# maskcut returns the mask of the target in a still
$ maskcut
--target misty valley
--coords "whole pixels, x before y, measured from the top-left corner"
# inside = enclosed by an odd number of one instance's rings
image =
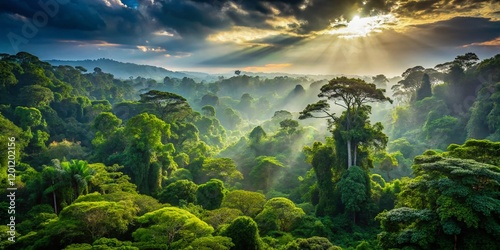
[[[500,55],[480,59],[474,52],[457,55],[430,68],[415,65],[394,78],[383,75],[336,75],[255,73],[236,68],[233,75],[170,71],[163,68],[104,59],[75,61],[43,61],[32,53],[0,54],[0,176],[2,199],[0,203],[0,249],[128,249],[258,250],[411,249],[498,249],[500,244]]]

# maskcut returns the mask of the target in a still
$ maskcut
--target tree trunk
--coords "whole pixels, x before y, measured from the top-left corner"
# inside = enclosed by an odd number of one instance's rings
[[[357,145],[355,142],[354,149],[354,156],[353,165],[356,165],[357,167]]]
[[[74,181],[73,179],[73,184],[74,198],[71,202],[75,201],[78,197],[79,195],[78,188],[78,184],[75,179]]]
[[[348,139],[347,141],[347,145],[348,161],[348,166],[346,167],[350,168],[352,165],[352,155],[351,139]],[[347,124],[346,129],[348,131],[350,131],[351,127],[350,114],[350,107],[348,106],[346,114],[346,120]]]
[[[454,235],[454,250],[458,249],[457,248],[457,235]]]
[[[54,209],[56,215],[57,213],[57,196],[56,198],[55,189],[53,192],[53,197]],[[52,183],[54,186],[54,182],[52,179]]]
[[[54,209],[56,215],[57,213],[57,201],[55,191],[53,191],[53,197]]]
[[[348,159],[348,163],[347,167],[350,168],[352,165],[351,147],[351,140],[348,140],[347,143],[347,147]]]

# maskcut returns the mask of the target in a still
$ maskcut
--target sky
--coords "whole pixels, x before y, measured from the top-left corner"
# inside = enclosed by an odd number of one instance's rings
[[[304,74],[354,74],[363,75],[384,74],[388,76],[400,75],[405,69],[415,66],[433,67],[440,63],[451,61],[458,55],[474,51],[482,60],[500,53],[500,1],[496,0],[249,0],[10,0],[2,0],[0,4],[0,53],[14,54],[20,51],[30,52],[43,60],[55,59],[70,60],[108,58],[120,61],[160,66],[171,70],[196,71],[211,73],[224,73],[239,70],[257,72],[278,72]]]

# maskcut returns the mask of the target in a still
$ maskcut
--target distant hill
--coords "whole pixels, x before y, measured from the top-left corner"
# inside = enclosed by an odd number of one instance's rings
[[[221,76],[228,78],[236,76],[233,72],[214,74],[200,72],[182,71],[173,71],[160,67],[148,65],[143,65],[121,62],[110,59],[102,58],[95,60],[77,60],[73,61],[65,60],[47,60],[45,61],[55,66],[60,65],[81,66],[88,70],[88,72],[92,72],[95,67],[99,67],[104,72],[113,74],[116,78],[127,79],[131,76],[134,78],[138,77],[151,78],[161,82],[167,76],[171,78],[177,78],[181,79],[184,77],[192,78],[196,81],[206,80],[204,81],[216,81]],[[275,72],[253,72],[241,71],[240,75],[257,76],[264,78],[274,78],[280,76],[295,77],[307,77],[313,80],[331,79],[340,76],[354,77],[363,79],[368,82],[371,82],[371,76],[348,75],[338,74],[323,75],[305,74],[295,74]]]
[[[284,77],[282,76],[290,77],[294,78],[305,77],[309,78],[313,80],[322,80],[324,79],[329,80],[337,77],[344,76],[354,78],[359,78],[364,80],[368,82],[372,82],[372,76],[366,75],[357,75],[335,74],[296,74],[292,73],[272,72],[255,72],[241,71],[240,75],[254,76],[258,76],[262,78],[269,78],[271,79],[277,77]],[[233,73],[229,73],[227,74],[223,74],[223,76],[228,78],[236,75]]]
[[[161,81],[167,76],[171,78],[184,78],[182,77],[199,78],[197,74],[187,74],[189,73],[171,71],[164,68],[154,66],[146,65],[140,65],[132,63],[126,63],[113,60],[103,58],[95,60],[78,60],[74,61],[56,60],[46,60],[53,65],[67,65],[75,67],[77,66],[81,66],[85,68],[91,73],[95,67],[101,68],[103,72],[111,73],[117,78],[126,79],[131,76],[135,78],[139,76],[146,78],[151,78],[156,80]]]

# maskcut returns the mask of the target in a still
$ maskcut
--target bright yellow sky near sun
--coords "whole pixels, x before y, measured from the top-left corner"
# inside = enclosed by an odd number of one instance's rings
[[[314,36],[328,34],[348,39],[368,36],[373,33],[383,32],[385,30],[395,30],[403,33],[409,26],[424,24],[450,19],[457,16],[489,17],[493,20],[500,20],[500,15],[497,13],[500,8],[500,3],[496,2],[485,4],[480,8],[474,9],[463,9],[459,6],[455,6],[455,11],[451,12],[442,11],[434,13],[417,13],[412,17],[389,13],[376,15],[366,16],[356,13],[350,21],[342,18],[330,21],[330,27],[304,36]],[[280,34],[303,36],[295,33],[292,29],[293,25],[299,25],[304,21],[298,20],[294,17],[275,17],[265,21],[275,29],[262,29],[247,27],[235,26],[228,30],[210,35],[207,40],[215,42],[233,42],[239,44],[246,44],[253,45],[252,41]],[[236,4],[232,4],[231,8],[239,8]],[[397,6],[391,11],[397,13]]]
[[[268,29],[238,26],[234,26],[226,30],[208,36],[207,40],[214,43],[227,44],[234,44],[241,47],[265,47],[269,45],[264,42],[254,42],[263,41],[267,38],[282,34],[292,37],[299,37],[306,38],[294,46],[301,49],[287,52],[288,56],[296,58],[296,62],[289,60],[271,64],[255,65],[249,65],[246,70],[257,72],[268,72],[285,71],[299,65],[301,58],[316,56],[321,63],[325,65],[338,64],[338,58],[348,57],[352,65],[344,65],[346,69],[354,68],[358,62],[370,60],[378,60],[388,62],[376,68],[366,69],[366,73],[374,73],[378,71],[384,71],[384,67],[391,68],[390,62],[398,64],[398,60],[389,60],[391,52],[380,49],[380,36],[376,39],[370,38],[375,35],[390,31],[402,34],[411,33],[411,29],[418,25],[433,23],[459,16],[478,17],[487,17],[498,21],[500,17],[497,12],[500,8],[500,3],[493,2],[474,9],[458,6],[444,6],[443,9],[451,8],[455,11],[439,11],[427,13],[414,13],[410,14],[398,12],[398,5],[394,6],[390,13],[384,13],[369,16],[358,13],[351,13],[352,18],[348,20],[342,17],[335,20],[330,20],[330,25],[326,29],[306,34],[301,34],[289,27],[296,27],[305,21],[298,20],[294,17],[273,17],[266,21],[272,28]],[[326,65],[323,70],[319,64],[307,72],[318,72],[331,71]],[[239,5],[233,4],[231,8],[239,9]],[[369,49],[371,53],[361,53]],[[336,58],[337,62],[331,61],[331,58]],[[332,55],[324,58],[324,54]]]

